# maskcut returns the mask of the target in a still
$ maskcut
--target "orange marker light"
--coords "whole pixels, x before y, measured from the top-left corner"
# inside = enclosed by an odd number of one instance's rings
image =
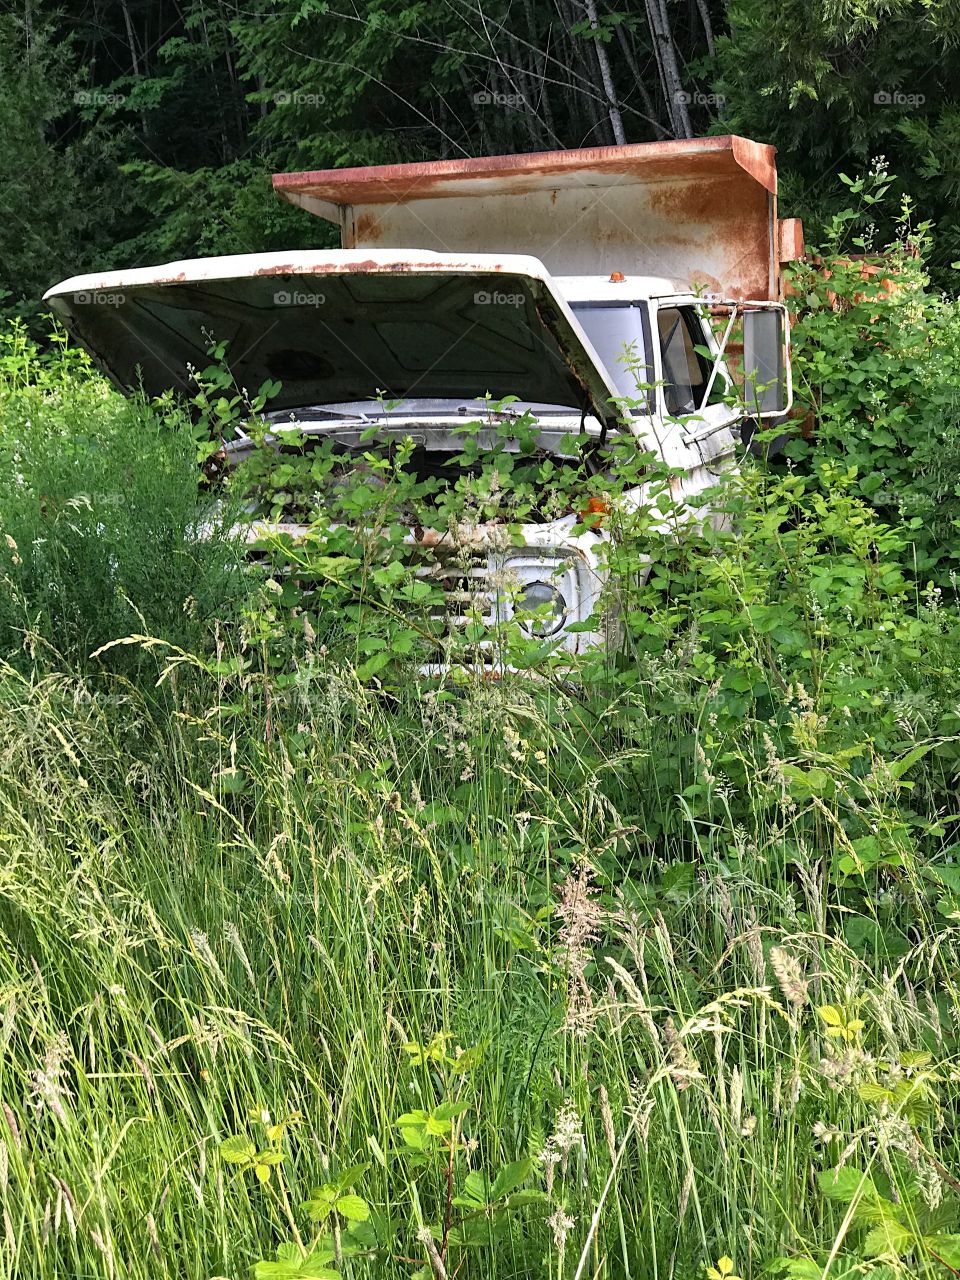
[[[625,274],[619,271],[614,271],[610,274],[609,281],[613,283],[621,283],[625,281]]]
[[[604,498],[599,496],[590,496],[578,513],[581,522],[592,528],[601,527],[604,517],[609,514],[610,509],[608,501]]]

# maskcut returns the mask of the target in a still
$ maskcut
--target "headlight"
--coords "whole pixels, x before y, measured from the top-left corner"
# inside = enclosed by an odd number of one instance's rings
[[[537,616],[523,618],[522,625],[536,638],[546,638],[557,633],[565,623],[568,612],[567,604],[562,594],[554,585],[541,581],[534,581],[523,588],[516,601],[516,611],[525,614],[537,614]]]

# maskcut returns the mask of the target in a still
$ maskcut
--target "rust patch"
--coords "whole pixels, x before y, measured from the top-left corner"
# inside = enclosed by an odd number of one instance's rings
[[[292,274],[301,274],[295,263],[285,263],[282,264],[259,268],[252,274],[255,276],[268,276]]]
[[[415,273],[454,273],[463,272],[472,274],[499,273],[506,270],[501,262],[490,263],[484,262],[480,268],[475,260],[451,261],[441,261],[429,258],[413,260],[401,259],[381,262],[370,258],[359,258],[354,260],[313,263],[306,266],[294,262],[262,267],[251,273],[255,277],[271,277],[281,275],[301,276],[324,275],[338,275],[358,273],[406,274]]]
[[[360,213],[355,217],[354,235],[356,240],[367,242],[374,242],[380,239],[382,234],[380,217],[369,213]]]
[[[367,205],[464,194],[469,189],[521,193],[528,190],[542,190],[551,184],[575,186],[608,185],[610,178],[630,177],[640,182],[657,183],[673,177],[699,180],[708,175],[746,173],[768,191],[776,191],[775,148],[730,135],[706,138],[673,140],[663,142],[392,165],[274,174],[272,183],[279,197],[308,196],[336,205]]]
[[[776,256],[770,242],[769,196],[762,187],[727,179],[693,184],[688,182],[668,184],[649,191],[650,207],[674,229],[662,238],[664,243],[689,244],[690,233],[702,229],[708,232],[707,241],[711,248],[711,258],[718,263],[719,270],[712,273],[714,280],[722,280],[715,291],[731,296],[766,298],[770,292],[771,262]],[[698,276],[706,279],[705,273],[698,267]]]

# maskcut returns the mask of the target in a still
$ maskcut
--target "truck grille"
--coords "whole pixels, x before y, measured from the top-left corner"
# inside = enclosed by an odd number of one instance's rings
[[[487,553],[460,549],[444,552],[432,547],[429,552],[422,553],[414,559],[413,568],[417,577],[430,584],[441,588],[442,600],[432,600],[428,607],[429,616],[444,632],[463,627],[477,620],[491,625],[496,616],[496,593],[489,584],[490,562]]]

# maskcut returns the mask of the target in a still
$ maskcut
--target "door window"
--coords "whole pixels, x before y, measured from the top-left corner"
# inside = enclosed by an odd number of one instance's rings
[[[666,307],[658,310],[657,317],[663,364],[665,402],[668,413],[673,416],[684,416],[698,412],[702,403],[712,365],[695,347],[705,345],[705,338],[697,312],[691,307]]]

